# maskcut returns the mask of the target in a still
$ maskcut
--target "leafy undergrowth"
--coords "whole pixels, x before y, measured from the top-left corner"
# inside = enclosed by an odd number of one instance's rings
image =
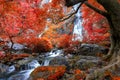
[[[22,43],[26,44],[27,47],[33,50],[32,51],[32,52],[39,53],[43,52],[47,52],[51,50],[53,47],[51,42],[48,38],[44,37],[40,38],[35,38],[23,39],[19,40],[19,43],[24,44]]]
[[[88,73],[79,69],[73,69],[68,72],[65,66],[44,66],[36,68],[31,74],[30,77],[31,80],[85,80],[86,77]],[[104,75],[102,79],[93,78],[96,80],[120,80],[120,77],[119,76],[115,76],[113,75],[109,72],[106,72],[101,75]]]
[[[12,61],[23,59],[30,56],[30,54],[22,53],[24,54],[13,54],[9,53],[5,54],[4,53],[0,53],[0,62],[6,64],[4,63],[14,62]]]
[[[31,74],[31,76],[32,80],[57,80],[62,76],[63,76],[66,70],[66,67],[64,66],[43,66],[36,68]]]

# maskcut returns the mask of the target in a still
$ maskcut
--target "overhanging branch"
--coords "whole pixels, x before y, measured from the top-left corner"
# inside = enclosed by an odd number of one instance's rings
[[[65,0],[66,4],[67,7],[72,6],[76,4],[81,2],[82,3],[78,6],[77,10],[72,13],[67,15],[58,21],[58,23],[64,21],[68,19],[78,12],[79,8],[81,7],[83,3],[87,6],[92,9],[96,12],[104,16],[104,17],[108,17],[108,13],[97,8],[90,4],[89,4],[87,0]]]
[[[78,3],[88,1],[86,0],[65,0],[65,5],[68,7],[72,6]]]
[[[84,2],[81,2],[81,3],[73,13],[67,15],[58,21],[60,22],[64,21],[68,19],[78,12],[79,8],[81,7]]]
[[[86,1],[87,2],[84,2],[85,5],[92,9],[96,12],[104,16],[105,17],[107,17],[108,13],[97,8],[90,4]]]

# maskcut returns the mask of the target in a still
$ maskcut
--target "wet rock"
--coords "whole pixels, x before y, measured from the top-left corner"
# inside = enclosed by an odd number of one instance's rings
[[[23,54],[14,54],[12,59],[11,60],[11,61],[23,59],[32,55],[25,53],[21,53]]]
[[[37,67],[31,74],[29,80],[39,80],[37,79],[42,80],[57,80],[62,76],[63,76],[66,70],[66,67],[64,66],[40,66],[42,67]]]
[[[107,54],[108,50],[108,49],[98,45],[94,44],[81,44],[81,45],[77,53],[78,54],[82,55],[93,56],[97,55],[97,53]]]
[[[13,66],[14,65],[10,66],[3,64],[0,63],[0,78],[5,78],[5,77],[9,75],[7,74],[13,73],[11,72],[15,71],[15,67]]]
[[[33,60],[33,58],[25,58],[16,62],[18,65],[22,65],[27,64]]]
[[[100,67],[102,65],[100,64],[104,64],[103,63],[100,58],[91,56],[80,56],[80,59],[77,61],[76,62],[74,66],[80,69],[81,70],[88,70],[90,68],[96,67]]]
[[[49,65],[52,66],[58,66],[62,65],[66,66],[66,70],[69,71],[70,69],[70,67],[68,61],[67,60],[69,59],[65,59],[67,58],[60,56],[58,56],[56,57],[51,60],[50,59]]]
[[[69,74],[67,71],[60,80],[84,80],[84,79],[86,76],[86,74],[82,71],[79,69],[74,69],[70,70]]]
[[[10,66],[16,63],[17,61],[18,63],[20,59],[21,60],[25,58],[30,57],[28,58],[33,57],[29,54],[24,53],[22,54],[13,54],[7,53],[9,54],[5,54],[2,58],[1,56],[0,61],[2,63]]]
[[[45,56],[46,57],[51,57],[62,56],[63,54],[63,50],[54,49],[52,50],[51,51],[46,53]]]
[[[102,61],[99,57],[89,56],[75,55],[71,58],[68,58],[68,61],[67,59],[69,66],[70,69],[74,69],[87,70],[91,68],[93,68],[96,67],[94,68],[98,67],[102,67],[102,65],[107,65],[105,63],[105,62]],[[90,71],[92,71],[91,69]],[[103,63],[104,63],[104,64],[103,64]]]
[[[8,78],[4,80],[28,80],[30,73],[35,69],[33,68],[37,68],[39,65],[40,67],[40,65],[37,60],[34,60],[32,61],[27,64],[21,65],[17,71],[17,69],[13,72],[9,74],[10,75],[6,77]]]
[[[0,76],[1,78],[1,74],[7,71],[8,66],[5,65],[0,63]]]
[[[23,62],[23,59],[20,63],[19,61],[20,64],[16,64],[15,67],[16,67],[16,71],[26,70],[35,68],[36,66],[40,66],[39,62],[36,60],[31,60],[33,59],[29,60],[24,60]]]
[[[49,65],[55,66],[56,65],[64,65],[68,68],[67,69],[69,68],[69,64],[66,58],[61,56],[58,56],[54,58],[49,62]]]

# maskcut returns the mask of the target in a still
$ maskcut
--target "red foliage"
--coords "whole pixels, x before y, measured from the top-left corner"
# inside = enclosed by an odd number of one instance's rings
[[[43,38],[36,39],[36,42],[32,43],[34,44],[33,52],[46,52],[50,51],[53,47],[51,41],[50,43],[49,39],[43,37]]]
[[[75,75],[74,80],[83,80],[86,76],[81,70],[77,69],[75,69],[74,72],[74,77]]]
[[[42,0],[6,0],[8,1],[4,0],[0,0],[0,27],[1,25],[0,30],[0,37],[9,39],[9,38],[13,40],[13,42],[19,41],[18,40],[19,38],[23,39],[27,37],[30,38],[36,37],[37,36],[43,31],[46,26],[46,22],[49,21],[46,19],[50,19],[52,23],[53,22],[60,18],[64,15],[63,10],[62,3],[60,3],[64,0],[52,0],[52,1],[45,4],[42,3]]]
[[[21,54],[14,54],[11,60],[12,61],[22,59],[26,57],[29,57],[31,55],[29,54],[23,53]]]
[[[3,54],[3,52],[1,56],[0,54],[0,61],[5,63],[8,62],[13,62],[11,61],[22,59],[30,56],[30,54],[22,53],[24,54],[11,54],[9,53]]]
[[[109,26],[107,21],[106,18],[105,18],[91,9],[84,5],[84,7],[83,5],[81,9],[82,9],[83,24],[84,28],[86,32],[85,34],[84,32],[84,41],[89,42],[93,41],[94,42],[99,42],[105,40],[109,40],[109,36],[103,35],[107,33],[108,35],[109,31],[108,33],[109,27],[108,29]],[[89,3],[102,10],[104,10],[104,8],[94,0],[88,0]]]
[[[117,75],[112,74],[112,72],[107,70],[106,72],[105,70],[105,74],[104,72],[105,76],[109,76],[111,79],[112,80],[120,80],[120,76],[115,76]],[[116,72],[115,70],[114,72]]]
[[[33,52],[37,52],[38,53],[42,52],[46,52],[50,51],[53,47],[52,44],[48,38],[43,37],[41,38],[33,38],[23,39],[19,40],[19,43],[24,44],[26,44],[27,47],[31,49],[32,49]]]
[[[75,72],[73,73],[77,74],[81,74],[81,70],[77,69],[73,71]]]
[[[115,76],[111,79],[114,80],[120,80],[120,76]]]
[[[68,54],[72,54],[76,53],[81,44],[81,42],[79,41],[72,41],[72,36],[70,35],[65,35],[67,34],[63,35],[62,35],[60,39],[58,41],[58,48],[64,48],[64,51],[66,54],[70,53]]]
[[[72,36],[68,35],[64,34],[66,35],[62,35],[58,42],[60,42],[58,44],[58,48],[65,48],[70,47],[71,39],[72,41]]]
[[[35,80],[58,80],[59,78],[59,77],[63,76],[66,70],[66,67],[64,66],[43,66],[36,68],[31,74],[32,79]],[[42,75],[41,76],[41,74],[42,74]]]
[[[3,51],[0,51],[0,59],[4,57],[5,55]]]

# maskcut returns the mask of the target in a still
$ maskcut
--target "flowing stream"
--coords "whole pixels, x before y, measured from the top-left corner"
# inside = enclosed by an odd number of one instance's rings
[[[22,66],[21,67],[19,71],[16,71],[15,66],[14,65],[10,66],[9,67],[4,65],[0,66],[0,68],[3,68],[4,69],[3,74],[2,76],[1,73],[3,71],[0,71],[0,80],[28,80],[29,76],[34,69],[40,66],[48,66],[50,61],[51,60],[55,57],[57,56],[61,56],[62,52],[62,50],[52,50],[51,52],[47,53],[46,54],[42,63],[41,64],[36,60],[34,60],[30,62],[29,63]]]

